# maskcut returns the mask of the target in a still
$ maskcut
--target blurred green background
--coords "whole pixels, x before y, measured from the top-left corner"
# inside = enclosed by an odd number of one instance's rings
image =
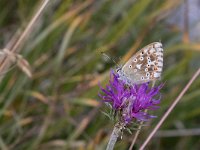
[[[162,99],[161,108],[157,111],[153,113],[159,117],[150,122],[152,125],[145,126],[141,132],[134,149],[138,149],[154,126],[162,115],[177,96],[200,65],[200,4],[198,0],[183,1],[165,0],[167,1],[157,0],[80,0],[52,0],[36,23],[33,30],[29,35],[20,50],[20,54],[24,56],[30,64],[33,72],[32,79],[27,78],[25,74],[16,67],[4,75],[0,85],[0,149],[4,150],[49,149],[53,150],[70,149],[90,150],[95,149],[99,150],[104,149],[107,143],[114,124],[101,112],[106,110],[105,105],[101,106],[100,100],[98,96],[99,89],[98,85],[99,81],[103,86],[108,82],[110,68],[116,68],[112,61],[105,59],[98,51],[104,51],[121,64],[122,64],[138,50],[148,44],[157,41],[162,41],[164,49],[164,71],[160,83],[164,82],[165,86],[162,90]],[[193,150],[200,149],[200,103],[199,99],[200,95],[200,78],[198,78],[183,98],[164,123],[161,128],[148,145],[146,149],[163,150],[188,149]],[[14,35],[20,35],[38,8],[41,4],[41,0],[36,0],[32,1],[28,0],[0,0],[0,45],[2,50],[13,39]],[[133,138],[134,130],[132,135],[125,131],[122,139],[117,142],[116,149],[128,149]]]

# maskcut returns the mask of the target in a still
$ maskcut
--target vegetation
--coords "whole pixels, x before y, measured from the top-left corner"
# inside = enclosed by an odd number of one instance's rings
[[[32,78],[28,78],[18,67],[8,70],[1,71],[0,98],[0,149],[6,150],[11,149],[15,150],[38,149],[105,149],[114,124],[101,112],[106,111],[104,106],[98,96],[99,88],[98,84],[101,83],[103,87],[108,81],[110,68],[115,68],[115,64],[111,61],[104,58],[99,51],[103,51],[109,55],[121,64],[128,60],[135,52],[144,46],[155,41],[162,41],[164,49],[164,69],[161,82],[165,83],[162,91],[162,100],[159,111],[154,112],[158,117],[152,121],[150,125],[143,127],[135,146],[134,149],[138,149],[163,114],[187,83],[195,71],[199,68],[200,48],[200,43],[190,40],[189,33],[190,29],[188,25],[189,20],[186,9],[183,15],[185,22],[183,22],[183,29],[176,25],[169,23],[168,19],[174,15],[174,10],[184,6],[187,8],[188,3],[180,0],[175,1],[171,0],[164,1],[158,0],[138,0],[140,1],[126,0],[117,1],[111,0],[87,0],[83,1],[79,0],[50,0],[49,4],[45,7],[40,16],[34,24],[32,30],[21,43],[16,52],[22,55],[30,64],[32,72]],[[200,149],[199,143],[200,139],[196,137],[199,129],[200,101],[199,103],[200,89],[200,77],[196,80],[164,123],[161,128],[148,145],[148,149]],[[41,0],[32,1],[28,0],[0,0],[0,43],[1,49],[7,48],[11,49],[41,5]],[[118,141],[116,145],[116,149],[128,149],[134,136],[135,129],[132,135],[124,131],[123,140]],[[187,134],[180,134],[179,130]],[[168,134],[170,130],[175,134]],[[0,60],[3,61],[3,56],[0,56]],[[188,129],[194,132],[187,133]]]

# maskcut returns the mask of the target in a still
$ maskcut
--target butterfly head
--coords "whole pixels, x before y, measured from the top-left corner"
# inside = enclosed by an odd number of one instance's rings
[[[118,79],[122,81],[126,84],[128,85],[132,85],[132,81],[128,78],[130,77],[127,77],[122,68],[123,67],[118,67],[116,70],[116,71],[119,76],[119,78]]]

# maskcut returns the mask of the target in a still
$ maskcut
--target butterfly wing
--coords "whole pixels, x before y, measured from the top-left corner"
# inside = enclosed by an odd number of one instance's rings
[[[134,56],[130,58],[126,64],[122,67],[122,70],[124,74],[132,83],[139,84],[150,81],[159,79],[161,75],[163,64],[163,51],[162,44],[159,42],[155,42],[146,46],[137,52]]]

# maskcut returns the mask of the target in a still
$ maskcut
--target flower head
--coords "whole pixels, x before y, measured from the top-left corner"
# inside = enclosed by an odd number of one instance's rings
[[[160,107],[157,105],[160,103],[160,99],[155,99],[154,96],[156,96],[159,92],[162,86],[162,85],[152,88],[149,87],[149,83],[144,83],[140,85],[135,85],[129,86],[119,79],[119,75],[117,73],[116,75],[114,71],[111,71],[110,76],[109,84],[107,85],[105,89],[101,87],[100,87],[103,94],[99,94],[99,95],[104,102],[109,103],[110,103],[112,107],[115,111],[119,113],[120,117],[120,121],[122,121],[126,124],[128,124],[134,119],[146,121],[151,118],[152,118],[156,117],[149,114],[144,110],[154,110]]]

